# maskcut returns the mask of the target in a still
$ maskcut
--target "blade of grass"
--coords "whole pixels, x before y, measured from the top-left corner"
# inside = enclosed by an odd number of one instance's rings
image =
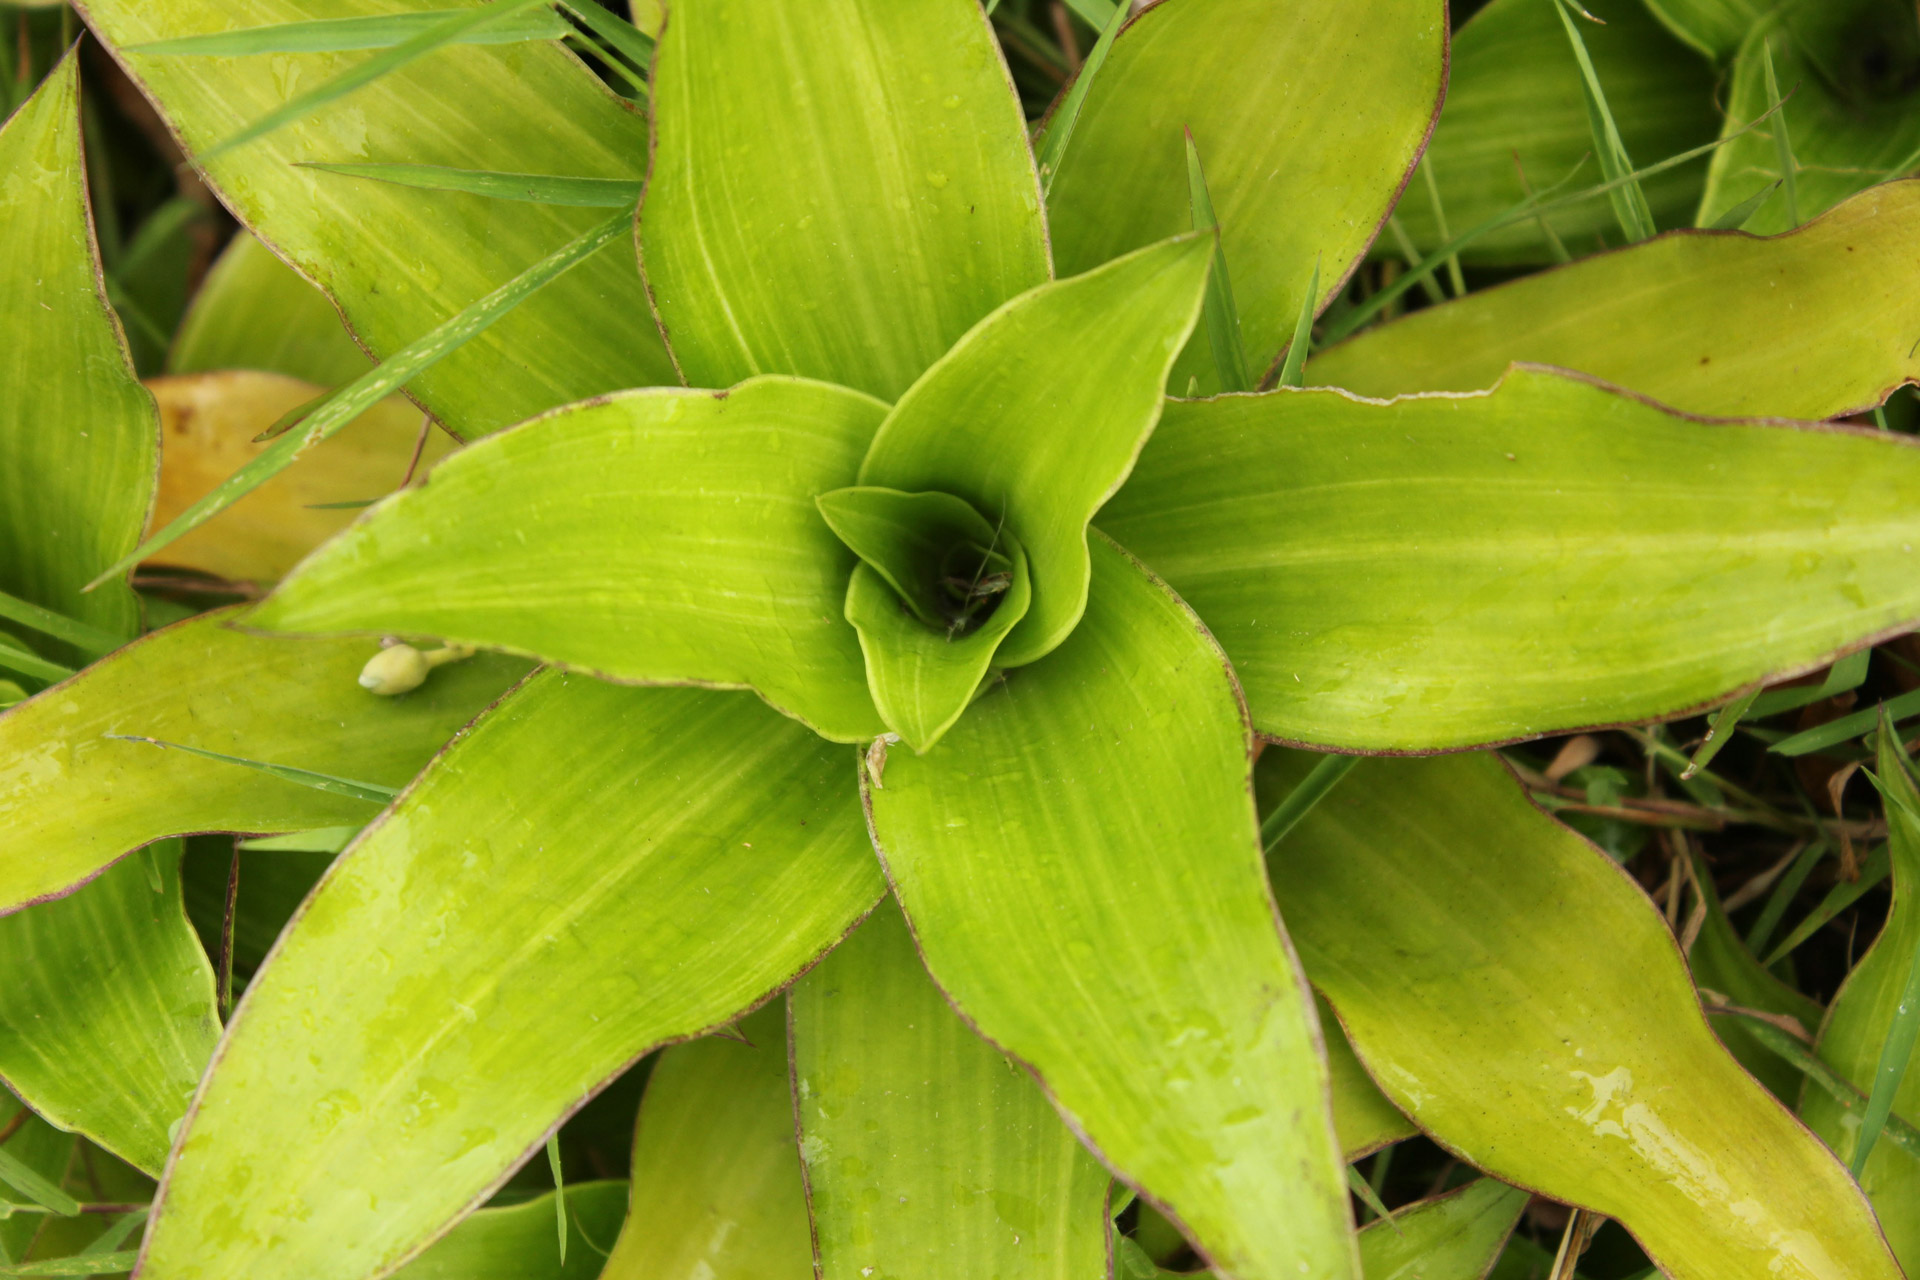
[[[353,825],[312,829],[281,836],[258,837],[241,841],[239,847],[248,852],[277,852],[286,851],[339,853],[362,829]]]
[[[1436,171],[1431,152],[1422,157],[1420,167],[1434,217],[1436,230],[1443,242],[1452,238],[1446,217]],[[1458,253],[1449,255],[1445,260],[1451,289],[1454,297],[1464,296],[1467,291]]]
[[[447,9],[278,24],[129,45],[125,52],[142,55],[231,57],[278,53],[352,52],[393,48],[470,9]],[[563,38],[571,28],[556,14],[544,11],[491,22],[481,28],[467,31],[449,43],[504,44]]]
[[[1784,192],[1790,226],[1797,229],[1801,224],[1797,187],[1797,164],[1792,148],[1771,52],[1771,39],[1767,38],[1762,43],[1764,80],[1770,108],[1778,114],[1771,129]]]
[[[460,169],[433,165],[402,163],[342,163],[301,162],[300,167],[420,189],[455,192],[505,200],[575,207],[631,208],[637,203],[643,187],[642,181]]]
[[[1353,1166],[1349,1165],[1346,1170],[1349,1189],[1376,1217],[1385,1222],[1398,1234],[1401,1230],[1375,1188],[1365,1180]]]
[[[69,1217],[80,1213],[80,1203],[4,1148],[0,1148],[0,1181],[26,1197],[35,1204],[58,1216]]]
[[[1204,302],[1206,328],[1222,390],[1229,392],[1250,391],[1254,388],[1249,374],[1218,221],[1211,200],[1197,147],[1190,130],[1184,130],[1191,213],[1193,230],[1214,233],[1213,261]]]
[[[146,743],[163,749],[178,750],[201,757],[257,770],[283,780],[317,790],[384,805],[400,794],[396,789],[285,765],[271,763],[211,751],[183,744],[137,735],[106,734],[107,738],[122,741]]]
[[[1746,938],[1747,947],[1757,956],[1762,954],[1785,912],[1811,872],[1828,850],[1827,841],[1818,840],[1811,843],[1797,855],[1794,862],[1772,889],[1768,899]]]
[[[1868,708],[1793,735],[1769,748],[1774,753],[1790,757],[1801,756],[1832,747],[1864,734],[1875,727],[1883,711],[1895,721],[1920,713],[1920,688]]]
[[[1834,663],[1822,684],[1798,686],[1765,691],[1756,700],[1751,710],[1752,717],[1759,718],[1798,708],[1853,690],[1863,683],[1867,674],[1871,650],[1861,650]]]
[[[1535,221],[1549,247],[1551,255],[1556,263],[1564,264],[1572,261],[1572,255],[1545,215],[1536,213]],[[1518,152],[1511,153],[1523,195],[1530,196],[1534,194]]]
[[[1293,334],[1277,380],[1278,386],[1303,387],[1305,382],[1304,367],[1312,345],[1312,329],[1320,275],[1320,259],[1317,255],[1308,288],[1303,297]]]
[[[1630,178],[1633,167],[1583,39],[1569,9],[1578,7],[1556,0],[1555,7],[1565,29],[1581,74],[1582,88],[1597,156],[1603,173],[1609,179],[1626,179],[1608,196],[1628,242],[1636,243],[1651,237],[1655,229],[1649,205],[1637,179]]]
[[[1835,1072],[1807,1046],[1789,1032],[1751,1011],[1734,1008],[1710,1008],[1707,1012],[1739,1017],[1763,1045],[1793,1066],[1847,1110],[1858,1111],[1867,1105],[1868,1097]],[[1885,1121],[1884,1136],[1910,1154],[1920,1158],[1920,1133],[1911,1122],[1896,1113],[1890,1113]]]
[[[1362,757],[1330,754],[1319,760],[1300,783],[1263,819],[1260,832],[1263,848],[1270,852],[1298,822],[1358,764]]]
[[[34,1276],[85,1277],[129,1272],[140,1255],[136,1249],[122,1252],[91,1256],[83,1255],[0,1266],[0,1276]]]
[[[64,641],[95,655],[104,654],[118,647],[122,640],[105,631],[75,620],[4,592],[0,592],[0,616],[57,639]]]
[[[606,8],[589,0],[561,0],[561,7],[587,28],[643,71],[650,67],[654,54],[655,44],[651,37]]]
[[[301,431],[287,433],[93,582],[89,588],[105,582],[202,524],[291,464],[307,449],[329,437],[430,366],[491,325],[532,294],[628,230],[633,215],[623,210],[525,271],[329,397],[304,420]]]
[[[1903,1080],[1916,1040],[1920,1035],[1920,948],[1916,948],[1910,963],[1907,978],[1877,1064],[1873,1086],[1864,1111],[1850,1170],[1858,1178],[1891,1113],[1893,1101]]]
[[[1322,341],[1329,345],[1357,331],[1416,284],[1430,275],[1449,255],[1456,254],[1484,236],[1519,221],[1571,207],[1609,193],[1632,181],[1636,182],[1690,162],[1720,148],[1758,127],[1772,112],[1762,114],[1746,126],[1720,138],[1588,188],[1553,199],[1549,198],[1573,179],[1581,165],[1552,186],[1528,196],[1501,213],[1488,218],[1427,255],[1408,272],[1361,303],[1327,331]]]
[[[396,45],[282,105],[198,156],[203,163],[225,152],[252,141],[358,89],[376,79],[495,21],[515,16],[544,4],[547,0],[493,0],[475,9],[455,12]]]
[[[621,77],[634,91],[639,100],[650,102],[651,94],[650,87],[642,72],[630,65],[628,60],[613,52],[586,31],[575,28],[568,37]]]
[[[1762,961],[1763,967],[1770,968],[1799,947],[1820,928],[1889,876],[1891,864],[1888,849],[1883,845],[1874,851],[1861,866],[1858,879],[1851,882],[1843,880],[1833,886],[1817,907]]]
[[[1067,0],[1068,7],[1088,24],[1096,32],[1104,31],[1113,18],[1115,10],[1127,8],[1127,4],[1116,4],[1109,0]]]
[[[1735,728],[1757,699],[1761,689],[1756,688],[1720,708],[1713,718],[1705,737],[1681,775],[1682,780],[1691,780],[1708,766],[1730,738]]]
[[[1761,188],[1758,192],[1728,209],[1710,224],[1710,229],[1724,231],[1740,229],[1782,184],[1778,179]]]
[[[566,1260],[568,1237],[568,1223],[565,1205],[565,1188],[557,1130],[549,1134],[546,1142],[546,1152],[555,1189],[554,1196],[557,1218],[559,1260],[563,1268]]]
[[[1050,193],[1051,183],[1069,143],[1087,94],[1128,14],[1129,5],[1122,3],[1114,5],[1114,10],[1053,117],[1047,124],[1035,153],[1043,197]]]
[[[1395,215],[1389,215],[1387,226],[1409,270],[1415,269],[1421,260],[1418,248]],[[1421,275],[1419,283],[1430,303],[1438,304],[1445,301],[1445,294],[1429,273]]]
[[[0,634],[0,669],[9,670],[32,677],[52,681],[63,680],[75,674],[74,670],[42,658],[16,643],[10,638]]]

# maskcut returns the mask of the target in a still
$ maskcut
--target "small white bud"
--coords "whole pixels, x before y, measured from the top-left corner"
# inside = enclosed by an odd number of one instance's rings
[[[363,688],[382,696],[393,696],[410,692],[423,684],[433,666],[423,652],[402,642],[382,650],[366,663],[357,680]]]

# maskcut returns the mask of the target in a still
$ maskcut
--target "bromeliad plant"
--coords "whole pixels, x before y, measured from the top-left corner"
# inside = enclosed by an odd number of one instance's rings
[[[594,1090],[652,1048],[731,1025],[786,988],[791,1076],[709,1040],[667,1059],[654,1089],[751,1129],[774,1170],[719,1221],[789,1214],[776,1157],[796,1121],[817,1265],[826,1276],[1102,1275],[1110,1265],[1106,1166],[1177,1224],[1220,1276],[1347,1278],[1388,1269],[1394,1236],[1352,1230],[1346,1161],[1418,1128],[1495,1177],[1622,1221],[1669,1276],[1898,1277],[1901,1269],[1848,1171],[1715,1041],[1667,925],[1613,863],[1537,810],[1490,754],[1368,761],[1301,750],[1416,756],[1688,712],[1825,662],[1919,618],[1920,456],[1906,439],[1852,428],[1693,417],[1586,375],[1522,363],[1466,392],[1373,400],[1316,385],[1390,378],[1406,347],[1507,343],[1495,371],[1552,334],[1475,328],[1512,290],[1441,306],[1304,364],[1313,317],[1339,298],[1423,153],[1445,80],[1445,6],[1182,0],[1100,15],[1103,36],[1033,144],[986,17],[970,0],[680,1],[661,28],[639,114],[554,44],[556,12],[508,0],[386,28],[388,51],[330,6],[243,0],[93,0],[84,11],[242,219],[330,292],[383,365],[314,405],[238,475],[136,550],[129,531],[24,596],[85,623],[63,640],[104,651],[130,631],[123,571],[403,386],[470,444],[313,553],[260,604],[163,629],[10,711],[5,902],[36,922],[94,875],[126,892],[123,853],[165,835],[357,825],[391,797],[300,908],[218,1040],[207,1008],[186,1017],[147,1096],[6,1068],[21,1096],[165,1179],[138,1263],[143,1277],[376,1277],[485,1199]],[[1836,274],[1909,262],[1920,198],[1902,183],[1783,240],[1671,238],[1587,266],[1696,296],[1659,307],[1671,329],[1608,337],[1618,381],[1700,411],[1836,413],[1877,405],[1905,376],[1912,303],[1882,310],[1863,342]],[[69,63],[0,134],[15,175],[34,164],[65,196],[8,191],[7,217],[62,228],[73,343],[112,344],[87,275]],[[723,1231],[699,1246],[636,1166],[632,1216],[606,1275],[781,1274]],[[1493,1233],[1451,1264],[1478,1275],[1521,1206],[1491,1181],[1427,1210],[1435,1239]],[[1733,349],[1702,323],[1769,297],[1794,327]],[[138,393],[115,371],[84,409],[139,436]],[[444,643],[440,670],[373,658],[372,636]],[[567,5],[614,66],[645,39]],[[1621,138],[1600,129],[1611,191],[1639,191]],[[94,478],[112,510],[145,509],[142,479]],[[1765,364],[1770,340],[1817,351],[1804,369]],[[1873,1141],[1832,1116],[1822,1134],[1844,1149]],[[699,1141],[642,1127],[641,1146]]]

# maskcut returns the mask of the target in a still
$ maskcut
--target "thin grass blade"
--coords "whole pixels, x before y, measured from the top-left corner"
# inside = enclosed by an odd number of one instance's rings
[[[1774,753],[1790,757],[1802,756],[1841,744],[1873,729],[1883,713],[1897,721],[1920,713],[1920,689],[1896,696],[1883,703],[1795,734],[1773,745],[1770,750]]]
[[[1435,227],[1442,242],[1452,238],[1446,216],[1433,156],[1429,153],[1422,157],[1420,168],[1433,214]],[[1447,256],[1446,262],[1450,287],[1455,297],[1465,296],[1467,289],[1458,253]]]
[[[1762,41],[1764,79],[1770,108],[1779,114],[1771,131],[1781,175],[1779,182],[1784,188],[1788,219],[1791,227],[1796,228],[1801,225],[1797,180],[1798,166],[1792,148],[1787,122],[1782,110],[1783,102],[1778,85],[1771,49],[1771,39]]]
[[[0,669],[5,669],[39,679],[54,681],[63,680],[75,674],[74,670],[40,657],[0,634]]]
[[[1193,230],[1214,233],[1215,249],[1204,304],[1204,313],[1208,337],[1223,392],[1241,392],[1254,390],[1248,369],[1225,256],[1224,244],[1218,233],[1218,224],[1195,141],[1189,129],[1185,140]]]
[[[1308,774],[1261,822],[1261,838],[1263,849],[1270,853],[1292,828],[1341,780],[1349,773],[1362,757],[1330,754],[1323,757]]]
[[[1714,716],[1704,739],[1681,774],[1681,781],[1691,780],[1710,764],[1731,737],[1734,730],[1758,697],[1761,690],[1757,687],[1722,707]]]
[[[1758,1040],[1799,1071],[1846,1110],[1857,1111],[1865,1107],[1868,1099],[1828,1065],[1802,1041],[1772,1021],[1746,1009],[1714,1010],[1741,1018]],[[1899,1113],[1891,1113],[1886,1117],[1883,1136],[1909,1153],[1920,1156],[1920,1131]]]
[[[294,767],[225,754],[187,745],[139,735],[106,734],[108,738],[121,741],[141,742],[165,749],[179,750],[197,756],[254,769],[283,780],[330,793],[384,805],[400,794],[397,789]]]
[[[433,165],[402,163],[339,164],[312,162],[300,166],[348,176],[420,189],[456,192],[498,199],[573,207],[632,208],[638,202],[644,183],[629,180],[472,170]]]
[[[124,51],[140,55],[234,57],[281,53],[346,52],[392,48],[429,31],[436,25],[472,12],[466,9],[447,9],[287,23],[128,45]],[[447,43],[502,44],[559,39],[570,33],[568,24],[552,12],[534,12],[492,22],[466,31]]]
[[[0,1147],[0,1181],[25,1196],[34,1203],[59,1216],[73,1216],[80,1212],[80,1203],[18,1158]]]
[[[101,1255],[78,1255],[64,1258],[36,1261],[9,1266],[0,1266],[0,1276],[60,1276],[83,1277],[124,1273],[131,1269],[139,1256],[137,1249]]]
[[[1393,1221],[1391,1213],[1376,1190],[1365,1180],[1353,1166],[1349,1165],[1347,1169],[1347,1178],[1350,1191],[1379,1219],[1391,1225]]]
[[[273,131],[344,96],[382,76],[486,26],[496,20],[518,16],[544,3],[544,0],[494,0],[476,9],[456,12],[312,90],[298,96],[198,156],[204,162]]]
[[[1799,855],[1774,887],[1765,905],[1745,939],[1748,948],[1757,956],[1763,952],[1785,912],[1814,868],[1830,847],[1826,840],[1818,840],[1809,844]]]
[[[654,40],[645,33],[592,0],[562,0],[564,9],[595,35],[606,42],[643,72],[650,68],[654,55]]]
[[[561,1265],[565,1265],[569,1232],[565,1198],[565,1186],[558,1140],[558,1131],[549,1134],[546,1143],[546,1153],[554,1186],[554,1200],[557,1218],[558,1254]]]
[[[1036,149],[1036,158],[1043,197],[1050,194],[1053,179],[1065,154],[1088,92],[1128,15],[1129,4],[1117,4],[1064,99],[1047,123]]]
[[[1858,688],[1867,675],[1871,650],[1863,649],[1834,663],[1825,680],[1818,685],[1795,686],[1762,692],[1753,704],[1750,713],[1756,719],[1799,708]]]
[[[284,436],[97,579],[96,586],[202,524],[293,462],[308,448],[324,440],[511,311],[515,306],[625,232],[632,222],[631,214],[623,210],[448,320],[332,396],[305,419],[303,430]]]
[[[1305,384],[1304,367],[1311,349],[1315,300],[1317,296],[1320,273],[1320,260],[1317,256],[1308,289],[1303,299],[1294,330],[1278,379],[1280,386],[1301,387]]]
[[[1850,905],[1887,878],[1892,868],[1888,848],[1884,845],[1877,849],[1862,863],[1858,879],[1850,882],[1842,880],[1831,889],[1821,902],[1761,963],[1769,969],[1795,950],[1817,931]]]
[[[1603,173],[1610,179],[1619,179],[1631,174],[1633,167],[1586,46],[1567,4],[1556,1],[1556,10],[1564,26],[1582,76],[1582,86],[1597,154]],[[1630,178],[1610,193],[1610,199],[1623,232],[1631,243],[1652,237],[1655,229],[1649,205],[1637,178]]]
[[[0,616],[41,633],[66,642],[95,655],[106,653],[120,646],[121,639],[105,631],[4,592],[0,590]]]

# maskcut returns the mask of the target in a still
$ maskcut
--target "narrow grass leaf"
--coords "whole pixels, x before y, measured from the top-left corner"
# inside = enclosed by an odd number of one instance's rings
[[[1850,882],[1843,880],[1836,884],[1810,914],[1761,961],[1765,967],[1771,968],[1801,945],[1819,929],[1888,877],[1891,869],[1890,855],[1886,846],[1880,846],[1862,863],[1858,879]]]
[[[1863,1115],[1851,1166],[1854,1176],[1860,1177],[1873,1146],[1886,1125],[1920,1031],[1920,949],[1916,949],[1909,965],[1907,980],[1879,1059],[1870,1096]]]
[[[1444,211],[1444,205],[1433,158],[1429,154],[1423,157],[1420,167],[1432,212],[1436,231],[1443,242],[1453,238]],[[1447,255],[1446,261],[1451,289],[1455,297],[1464,296],[1467,290],[1458,253]]]
[[[52,681],[63,680],[75,674],[74,670],[42,658],[19,645],[4,635],[0,635],[0,669],[11,670],[31,677]]]
[[[343,850],[361,830],[360,826],[345,825],[319,828],[278,836],[265,836],[241,841],[240,846],[244,851],[273,852],[310,852],[337,853]]]
[[[1762,38],[1764,80],[1769,108],[1778,114],[1771,131],[1781,175],[1778,183],[1783,186],[1790,230],[1801,225],[1797,178],[1798,166],[1793,151],[1772,55],[1771,39]]]
[[[562,0],[562,7],[595,35],[606,42],[643,72],[650,68],[654,56],[655,42],[651,37],[593,0]]]
[[[1897,696],[1873,707],[1862,710],[1793,735],[1773,745],[1770,749],[1774,753],[1790,757],[1802,756],[1836,746],[1864,734],[1873,728],[1883,714],[1897,721],[1920,713],[1920,688]]]
[[[424,35],[453,18],[469,16],[470,9],[447,9],[286,23],[127,45],[124,52],[145,55],[232,57],[266,54],[346,52],[392,48]],[[568,34],[570,27],[556,14],[546,10],[496,20],[465,31],[444,43],[499,44],[558,39]]]
[[[1261,820],[1261,839],[1263,847],[1269,854],[1292,828],[1341,780],[1349,773],[1362,757],[1351,755],[1329,755],[1318,761],[1304,779]]]
[[[135,735],[107,734],[108,738],[121,741],[141,742],[165,749],[179,750],[198,756],[258,770],[280,779],[330,793],[383,805],[398,795],[400,790],[294,767],[254,760],[154,738]]]
[[[0,1181],[25,1196],[34,1203],[57,1215],[72,1216],[80,1212],[80,1203],[12,1153],[0,1147]]]
[[[500,172],[406,163],[341,164],[310,162],[301,167],[421,189],[456,192],[498,199],[573,207],[634,208],[645,184],[636,180]]]
[[[448,320],[335,394],[305,419],[301,432],[287,434],[98,578],[96,586],[202,524],[291,464],[308,448],[324,440],[511,311],[515,306],[626,231],[633,219],[625,210],[579,237]]]
[[[1088,93],[1128,15],[1130,5],[1123,3],[1115,4],[1112,13],[1062,101],[1046,122],[1036,148],[1036,158],[1043,197],[1050,195],[1053,181],[1070,142]]]
[[[1349,1189],[1377,1218],[1389,1224],[1393,1223],[1392,1215],[1376,1190],[1360,1174],[1353,1166],[1349,1165],[1346,1172]]]
[[[95,655],[103,654],[117,648],[122,640],[110,633],[0,590],[0,616],[57,639],[65,641]]]
[[[1103,32],[1114,16],[1115,11],[1130,8],[1129,4],[1117,4],[1112,0],[1067,0],[1068,7],[1097,32]]]
[[[1748,948],[1757,956],[1762,953],[1785,912],[1811,872],[1831,846],[1824,839],[1812,842],[1800,853],[1772,890],[1760,916],[1756,919],[1745,939]]]
[[[1569,9],[1579,7],[1556,0],[1556,6],[1581,72],[1582,84],[1596,151],[1602,171],[1609,180],[1622,179],[1621,184],[1608,194],[1622,230],[1629,242],[1645,240],[1655,233],[1650,207],[1637,177],[1632,176],[1633,166],[1618,129],[1587,48]]]
[[[1742,201],[1726,210],[1709,224],[1710,229],[1722,231],[1738,230],[1745,224],[1782,184],[1782,180],[1776,179]]]
[[[558,1137],[558,1129],[548,1135],[546,1142],[546,1153],[555,1190],[553,1194],[556,1213],[558,1238],[558,1252],[560,1263],[565,1265],[569,1232],[565,1198],[565,1188]]]
[[[1781,1058],[1793,1066],[1845,1111],[1858,1112],[1866,1106],[1868,1098],[1841,1076],[1801,1040],[1770,1020],[1745,1010],[1726,1010],[1729,1015],[1739,1018],[1755,1037]],[[1885,1120],[1883,1136],[1909,1154],[1920,1157],[1920,1130],[1899,1113],[1889,1113]]]
[[[1750,710],[1751,716],[1756,719],[1799,708],[1858,688],[1867,676],[1871,649],[1862,649],[1834,663],[1822,683],[1767,690],[1756,698]]]
[[[1731,737],[1734,730],[1758,697],[1761,690],[1757,687],[1722,707],[1714,716],[1704,739],[1681,774],[1681,780],[1691,780],[1710,764]]]
[[[137,1249],[101,1255],[78,1255],[64,1258],[36,1261],[0,1267],[0,1276],[46,1276],[85,1277],[123,1273],[131,1270],[139,1255]]]
[[[477,9],[454,12],[350,70],[289,101],[196,157],[202,163],[265,135],[339,99],[374,80],[500,19],[516,16],[541,4],[545,0],[493,0]]]
[[[1305,385],[1304,368],[1311,346],[1311,334],[1320,273],[1320,260],[1317,256],[1309,286],[1304,296],[1282,367],[1278,376],[1278,385],[1298,388]]]
[[[1195,141],[1190,130],[1184,134],[1193,229],[1198,232],[1215,232],[1212,268],[1204,303],[1204,313],[1208,338],[1223,392],[1241,392],[1253,390],[1240,333],[1239,319],[1232,292],[1223,242]]]

